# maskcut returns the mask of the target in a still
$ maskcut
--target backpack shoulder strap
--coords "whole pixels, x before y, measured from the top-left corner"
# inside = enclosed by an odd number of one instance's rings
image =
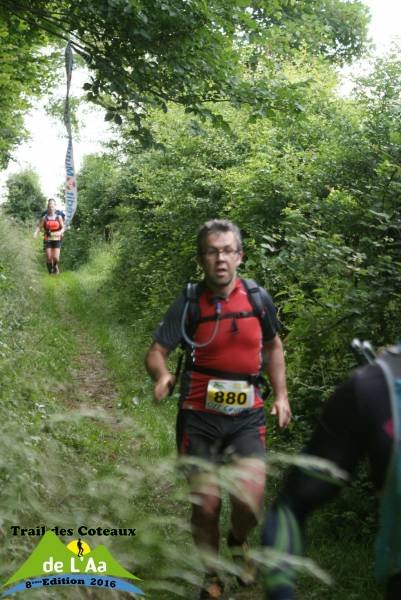
[[[263,336],[268,337],[271,333],[272,323],[270,313],[272,305],[272,302],[266,291],[253,280],[251,279],[241,279],[247,293],[251,305],[254,311],[255,316],[257,316],[261,324]]]
[[[401,379],[401,344],[388,347],[377,359],[377,362],[385,361],[388,365],[394,380]]]
[[[185,289],[184,290],[184,294],[185,300],[194,301],[198,298],[198,291],[199,283],[188,282]]]
[[[260,287],[254,280],[250,279],[241,279],[242,282],[246,290],[250,303],[255,312],[255,315],[260,319],[267,307],[263,300],[262,295],[262,291]]]
[[[398,386],[401,385],[401,345],[388,347],[384,352],[377,357],[376,361],[383,373],[387,384],[390,397],[391,409],[393,421],[394,435],[396,440],[401,439],[401,394],[398,398]]]
[[[375,569],[377,578],[384,581],[392,574],[399,571],[401,567],[401,542],[399,534],[401,526],[401,452],[400,448],[401,436],[401,345],[387,348],[375,361],[382,370],[387,384],[390,400],[394,434],[392,455],[387,469],[386,480],[382,491],[379,512],[379,526],[375,546]]]
[[[186,327],[187,333],[191,339],[196,330],[200,317],[199,298],[203,290],[203,286],[201,282],[197,283],[189,282],[184,290],[184,298],[186,303],[188,303],[187,320]]]

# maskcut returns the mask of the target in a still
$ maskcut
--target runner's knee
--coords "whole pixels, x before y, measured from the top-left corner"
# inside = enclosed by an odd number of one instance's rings
[[[212,494],[196,494],[192,495],[193,509],[193,513],[195,517],[198,516],[201,518],[214,519],[218,519],[220,514],[221,506],[221,501],[220,497]]]
[[[231,482],[230,497],[233,507],[238,509],[242,512],[248,512],[252,513],[259,519],[263,503],[266,475],[265,463],[259,459],[251,458],[242,458],[237,461],[234,466],[229,468]]]

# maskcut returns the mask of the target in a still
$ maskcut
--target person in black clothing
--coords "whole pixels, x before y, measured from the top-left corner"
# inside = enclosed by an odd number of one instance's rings
[[[329,460],[352,477],[361,458],[367,456],[370,464],[372,481],[377,491],[381,492],[385,485],[394,446],[394,431],[393,414],[388,385],[381,367],[374,363],[356,369],[344,383],[338,387],[324,407],[320,420],[302,454]],[[277,499],[268,513],[263,527],[262,544],[290,555],[302,555],[303,533],[306,519],[313,511],[337,496],[342,487],[336,482],[314,476],[313,472],[294,466],[289,471]],[[284,559],[278,566],[264,572],[265,596],[270,600],[292,600],[296,598],[295,587],[295,573]],[[401,600],[401,573],[394,573],[387,579],[385,596],[386,600]],[[401,355],[401,346],[397,346],[394,353]]]

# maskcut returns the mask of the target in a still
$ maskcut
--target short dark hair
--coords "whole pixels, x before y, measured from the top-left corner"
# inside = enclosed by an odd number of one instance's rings
[[[228,220],[222,219],[214,219],[208,221],[202,225],[198,232],[197,237],[197,250],[198,256],[202,255],[204,251],[204,242],[206,238],[209,234],[218,233],[222,233],[233,232],[237,245],[237,250],[242,250],[242,239],[240,230],[237,225]]]

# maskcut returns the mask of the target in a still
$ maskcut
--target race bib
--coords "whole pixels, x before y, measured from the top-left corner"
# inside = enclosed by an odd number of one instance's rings
[[[206,408],[211,409],[229,415],[234,415],[239,413],[254,406],[255,396],[254,386],[246,381],[216,380],[210,380],[207,387]]]
[[[49,240],[52,241],[56,241],[60,240],[60,233],[58,232],[49,232],[48,237]]]

